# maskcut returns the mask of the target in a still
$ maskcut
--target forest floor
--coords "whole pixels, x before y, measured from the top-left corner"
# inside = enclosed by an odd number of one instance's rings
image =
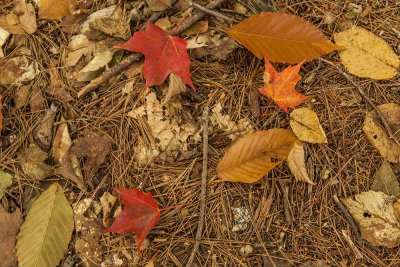
[[[83,85],[72,80],[62,64],[71,35],[60,31],[59,21],[39,20],[36,33],[12,38],[4,48],[4,54],[10,58],[21,45],[30,49],[31,56],[38,62],[39,74],[27,85],[43,96],[43,107],[33,110],[29,103],[16,107],[15,95],[21,86],[13,85],[0,87],[3,100],[3,148],[0,154],[0,167],[14,176],[14,181],[0,202],[10,212],[18,208],[25,214],[29,203],[52,183],[56,181],[61,185],[68,200],[72,205],[86,198],[97,203],[106,191],[117,196],[113,188],[139,188],[146,192],[150,192],[161,208],[178,206],[161,212],[161,219],[150,232],[142,248],[142,254],[138,255],[133,234],[122,235],[109,233],[101,234],[97,247],[101,253],[95,266],[101,262],[106,266],[144,266],[154,257],[157,266],[185,266],[192,251],[198,224],[203,154],[202,121],[203,110],[209,107],[207,189],[204,228],[194,261],[197,266],[302,266],[385,266],[400,266],[399,248],[374,250],[356,239],[352,229],[333,200],[333,196],[346,197],[369,190],[375,172],[383,161],[377,150],[370,144],[362,130],[365,114],[372,109],[337,69],[318,60],[305,63],[299,73],[304,77],[296,89],[304,95],[313,95],[302,105],[312,108],[317,114],[328,140],[328,144],[305,144],[307,170],[315,185],[295,181],[286,165],[282,164],[258,182],[252,184],[221,182],[216,175],[216,167],[224,152],[237,138],[250,131],[275,128],[289,128],[289,116],[268,99],[256,93],[263,84],[264,63],[239,45],[224,59],[215,60],[209,56],[191,60],[191,76],[198,91],[186,91],[175,97],[163,107],[161,103],[165,85],[146,88],[144,76],[116,75],[94,92],[83,98],[75,97]],[[54,102],[57,110],[51,136],[55,136],[61,121],[67,122],[72,140],[85,136],[88,130],[102,133],[112,139],[111,151],[93,175],[84,171],[84,187],[80,188],[61,175],[56,174],[41,180],[34,180],[21,171],[20,160],[22,154],[34,141],[35,132],[45,112]],[[278,0],[271,3],[277,10],[302,17],[322,30],[329,38],[352,25],[359,25],[385,39],[398,55],[400,51],[400,7],[398,1],[372,1]],[[376,105],[387,103],[400,103],[400,83],[398,78],[380,81],[354,78],[357,84]],[[59,266],[85,266],[74,244],[81,234],[74,231],[68,250]],[[234,9],[235,1],[229,1],[215,10],[240,22],[255,12],[247,7],[247,13],[241,14]],[[221,18],[208,15],[209,32],[224,35],[230,24]],[[53,79],[74,98],[64,101],[45,91]],[[371,10],[366,16],[349,18],[349,4],[365,9],[369,6]],[[161,128],[155,137],[154,126],[147,121],[148,116],[158,117],[160,127],[174,127],[170,133]],[[106,218],[100,213],[94,215],[103,229],[112,224],[113,218]],[[111,1],[99,1],[91,7],[91,12],[105,8]],[[337,52],[324,56],[338,66],[342,67]],[[178,139],[176,147],[165,149],[162,142]],[[346,235],[354,242],[361,254],[357,256],[347,240]],[[7,1],[0,1],[0,10],[6,13],[9,6]],[[400,164],[391,164],[395,173],[400,175]],[[118,199],[110,213],[122,205]],[[141,1],[123,1],[126,6]],[[288,65],[276,64],[277,69],[281,70]],[[172,9],[166,13],[172,15],[180,11]],[[51,70],[56,72],[57,79],[49,75]],[[132,33],[140,23],[132,25]],[[45,163],[55,165],[54,161],[50,159]],[[203,6],[207,1],[197,1]]]

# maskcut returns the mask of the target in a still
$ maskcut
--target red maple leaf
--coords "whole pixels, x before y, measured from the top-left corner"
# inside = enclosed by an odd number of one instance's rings
[[[151,23],[147,23],[145,30],[137,32],[125,43],[115,47],[118,48],[141,53],[145,55],[144,70],[144,74],[146,78],[146,86],[150,86],[163,83],[169,74],[173,73],[179,77],[194,90],[196,90],[192,82],[189,69],[190,59],[186,49],[186,41],[183,39],[169,35],[161,28]]]
[[[158,203],[154,199],[150,193],[144,193],[135,188],[130,189],[116,189],[116,190],[125,206],[121,213],[115,218],[115,220],[111,226],[102,232],[114,232],[122,234],[134,232],[136,234],[137,246],[138,251],[140,252],[140,248],[143,241],[149,232],[154,226],[160,218],[160,211],[158,208]]]
[[[298,72],[299,72],[300,68],[304,61],[295,66],[290,66],[285,69],[281,72],[277,72],[268,60],[267,58],[264,58],[265,64],[265,69],[264,78],[265,86],[259,89],[260,93],[271,99],[282,109],[287,113],[289,107],[294,109],[296,107],[304,100],[311,97],[303,95],[295,90],[295,85],[301,78]]]

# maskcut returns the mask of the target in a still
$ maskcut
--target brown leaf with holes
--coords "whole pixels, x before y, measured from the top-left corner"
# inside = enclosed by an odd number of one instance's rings
[[[83,169],[85,170],[89,180],[91,179],[97,170],[99,165],[103,163],[106,157],[111,150],[111,148],[113,141],[110,137],[105,134],[99,132],[95,132],[90,130],[85,130],[82,137],[79,138],[73,142],[73,146],[70,152],[78,157],[85,157],[86,159]]]
[[[10,267],[17,266],[17,258],[15,254],[15,249],[16,237],[19,231],[20,226],[23,222],[22,215],[19,209],[14,212],[10,214],[5,210],[0,203],[0,226],[1,224],[0,231],[0,267]]]
[[[217,167],[217,173],[220,178],[225,181],[251,183],[258,181],[260,179],[284,160],[287,160],[290,153],[296,141],[298,140],[291,130],[275,128],[273,129],[260,131],[244,136],[233,144],[224,155]]]

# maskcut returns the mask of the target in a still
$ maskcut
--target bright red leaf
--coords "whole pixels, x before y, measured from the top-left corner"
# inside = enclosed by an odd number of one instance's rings
[[[304,100],[311,97],[303,95],[295,90],[295,85],[301,78],[298,72],[299,72],[300,68],[304,61],[295,66],[290,66],[285,69],[281,72],[277,72],[268,60],[267,58],[264,58],[265,64],[265,68],[264,78],[265,86],[259,89],[260,93],[271,99],[282,109],[287,113],[289,107],[294,109],[296,107]]]
[[[146,29],[135,33],[132,38],[125,43],[115,47],[118,48],[123,49],[144,54],[145,58],[144,67],[144,74],[146,78],[146,86],[150,86],[163,83],[169,74],[173,73],[179,77],[194,90],[196,90],[192,82],[189,69],[190,59],[186,49],[186,41],[183,39],[169,35],[161,28],[151,23],[147,23]]]
[[[160,218],[160,211],[158,208],[158,203],[154,199],[150,193],[144,193],[135,188],[130,189],[116,189],[116,190],[125,206],[121,213],[116,217],[114,223],[108,228],[102,231],[105,232],[114,232],[122,234],[134,232],[136,234],[137,246],[139,252],[140,252],[140,248],[143,241],[149,232],[154,226]]]

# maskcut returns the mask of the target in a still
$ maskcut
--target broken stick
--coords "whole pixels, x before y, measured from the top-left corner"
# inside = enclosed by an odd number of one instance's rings
[[[142,54],[137,53],[133,53],[126,58],[117,65],[113,67],[107,71],[101,76],[93,80],[87,85],[82,88],[77,95],[79,99],[85,96],[98,88],[105,83],[112,77],[120,73],[128,68],[133,64],[143,58]],[[186,20],[176,29],[175,34],[177,35],[181,33],[190,27],[195,23],[204,17],[206,13],[202,11],[198,11],[193,15]],[[217,7],[227,0],[215,0],[205,7],[208,9],[213,9]]]

